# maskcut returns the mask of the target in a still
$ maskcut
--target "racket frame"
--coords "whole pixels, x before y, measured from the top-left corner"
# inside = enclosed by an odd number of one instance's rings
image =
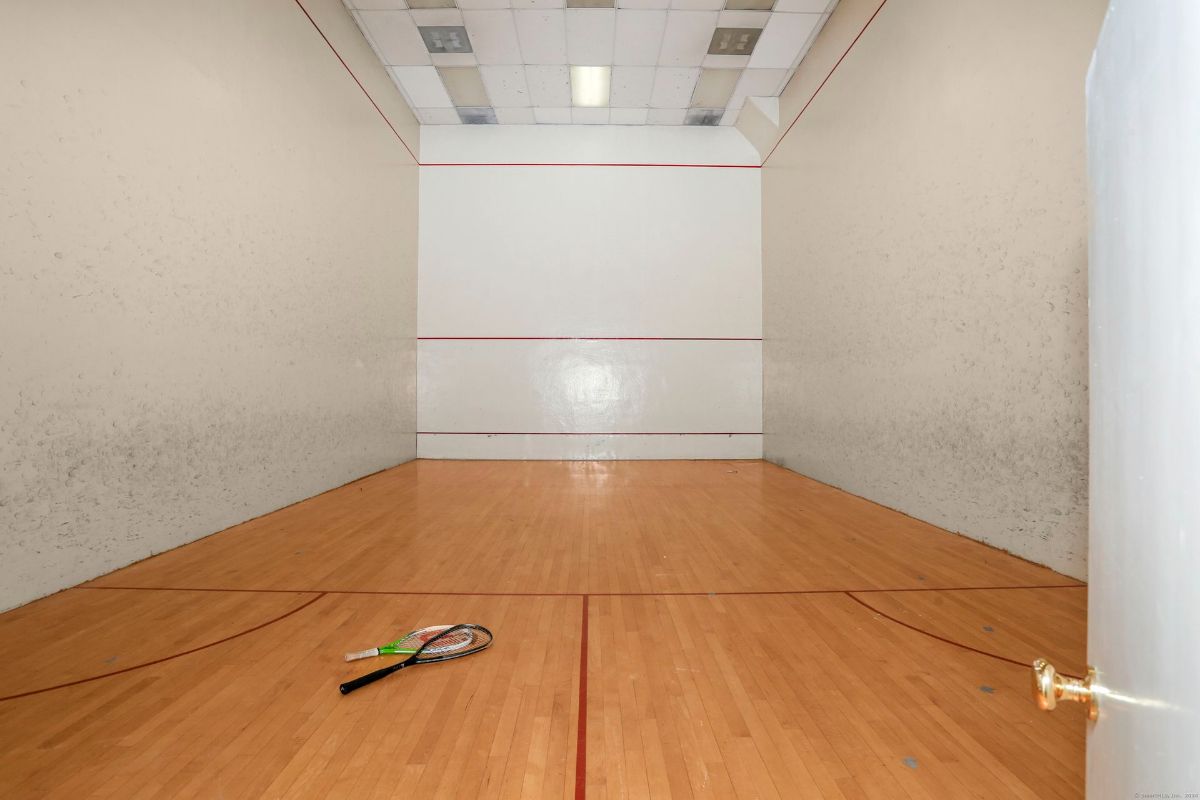
[[[339,690],[343,696],[398,671],[417,664],[442,662],[478,653],[490,647],[494,640],[491,631],[480,625],[466,623],[451,626],[426,642],[406,660],[396,663],[341,684]],[[480,647],[457,651],[453,651],[421,658],[423,651],[443,637],[461,630],[478,631],[487,636],[488,642]]]

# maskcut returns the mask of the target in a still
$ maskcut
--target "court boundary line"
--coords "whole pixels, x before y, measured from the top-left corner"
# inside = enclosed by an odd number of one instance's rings
[[[795,125],[808,109],[844,60],[854,48],[862,36],[871,25],[889,0],[881,0],[880,4],[831,68],[824,78],[780,137],[775,142],[771,149],[763,159],[760,165],[765,168],[767,162],[787,136]]]
[[[420,166],[420,160],[400,134],[391,121],[376,102],[372,96],[329,39],[300,0],[294,0],[313,28],[321,36],[328,48],[334,55],[362,92],[407,152],[416,166]]]
[[[303,610],[328,594],[320,593],[298,606],[274,618],[220,639],[170,655],[117,670],[37,689],[0,697],[0,702],[17,699],[83,684],[131,672],[186,656],[230,641],[260,630],[283,620]]]
[[[864,594],[879,593],[1045,589],[1087,589],[1087,584],[1080,583],[1070,584],[1007,585],[885,588],[837,588],[782,590],[748,590],[605,592],[601,591],[544,592],[400,590],[300,589],[141,586],[81,585],[70,588],[97,590],[222,592],[299,594],[310,593],[358,595],[431,596],[501,597],[699,597],[792,595],[858,593]]]
[[[584,800],[586,796],[586,787],[588,700],[588,653],[590,596],[584,593],[582,597],[580,658],[576,742],[575,787],[574,795],[577,800]]]
[[[857,597],[850,591],[845,591],[845,595],[873,613],[891,622],[935,640],[957,647],[961,649],[1027,669],[1032,668],[1032,662],[1024,662],[977,648],[971,645],[964,644],[924,629],[897,618],[871,605],[865,601]],[[1077,679],[1082,677],[1063,672],[1059,674]]]

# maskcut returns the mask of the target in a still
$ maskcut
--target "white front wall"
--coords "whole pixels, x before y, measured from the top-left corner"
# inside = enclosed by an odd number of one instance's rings
[[[454,165],[421,168],[419,274],[419,456],[435,458],[578,458],[759,457],[761,453],[761,304],[760,179],[752,149],[733,131],[682,129],[537,128],[427,129],[422,133],[425,162]],[[595,164],[690,164],[686,166],[591,166]]]

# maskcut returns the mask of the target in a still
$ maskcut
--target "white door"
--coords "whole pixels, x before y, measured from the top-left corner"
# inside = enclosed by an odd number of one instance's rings
[[[1091,492],[1089,661],[1097,668],[1101,711],[1088,736],[1088,798],[1200,798],[1200,0],[1112,0],[1095,54],[1087,85],[1089,171],[1092,190],[1090,275],[1091,396]]]

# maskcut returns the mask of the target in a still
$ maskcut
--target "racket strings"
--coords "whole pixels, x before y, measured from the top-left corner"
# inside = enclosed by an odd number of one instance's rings
[[[493,638],[489,629],[473,624],[454,625],[430,639],[415,653],[414,658],[418,661],[428,661],[445,660],[471,654],[487,648],[492,642]],[[462,642],[465,638],[466,642],[453,646],[444,645],[446,641]]]

